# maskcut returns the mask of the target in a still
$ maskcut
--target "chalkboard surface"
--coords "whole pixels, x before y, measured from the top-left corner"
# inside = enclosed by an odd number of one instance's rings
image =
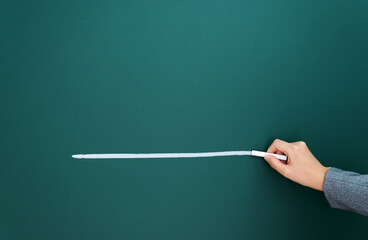
[[[308,189],[283,178],[260,158],[246,156],[185,159],[80,160],[70,158],[73,153],[123,153],[192,152],[266,149],[275,137],[288,141],[304,140],[322,164],[368,174],[368,109],[368,1],[295,1],[289,0],[213,1],[143,1],[108,0],[100,1],[30,1],[2,0],[0,4],[0,144],[0,239],[7,239],[230,239],[363,239],[368,237],[366,217],[330,208],[323,193]]]

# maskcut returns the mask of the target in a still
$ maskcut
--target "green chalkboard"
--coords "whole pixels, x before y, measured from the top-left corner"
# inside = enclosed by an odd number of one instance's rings
[[[323,194],[296,184],[284,178],[274,171],[260,158],[246,156],[185,159],[85,160],[72,159],[71,155],[81,153],[122,153],[193,152],[266,149],[275,137],[288,141],[304,140],[322,164],[368,174],[367,148],[368,144],[368,1],[351,1],[233,0],[225,1],[187,0],[183,1],[115,0],[31,1],[1,0],[0,7],[0,238],[5,240],[26,239],[254,239],[363,239],[368,237],[366,217],[330,208]]]

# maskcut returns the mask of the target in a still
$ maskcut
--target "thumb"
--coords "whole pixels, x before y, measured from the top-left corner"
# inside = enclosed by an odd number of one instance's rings
[[[266,155],[264,158],[268,163],[271,167],[284,176],[285,176],[285,172],[289,166],[288,166],[280,161],[280,160],[275,157],[271,155]]]

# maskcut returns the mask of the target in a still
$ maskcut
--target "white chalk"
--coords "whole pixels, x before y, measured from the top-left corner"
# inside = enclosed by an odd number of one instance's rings
[[[279,159],[280,160],[287,161],[287,157],[286,155],[274,154],[260,151],[254,150],[252,150],[251,153],[252,157],[253,156],[263,157],[267,155],[271,155]]]
[[[187,158],[208,157],[212,157],[235,156],[239,156],[250,155],[259,157],[263,157],[266,155],[270,155],[274,156],[280,160],[287,161],[287,156],[284,155],[274,154],[253,150],[251,151],[234,151],[212,152],[190,153],[148,153],[138,154],[134,153],[112,154],[82,154],[72,155],[73,158],[80,159],[136,159],[159,158]]]

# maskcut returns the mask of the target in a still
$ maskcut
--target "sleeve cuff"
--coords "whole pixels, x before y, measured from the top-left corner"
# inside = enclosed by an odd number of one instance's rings
[[[342,170],[335,168],[330,168],[326,173],[323,185],[323,191],[326,198],[328,202],[332,208],[338,208],[338,204],[333,200],[333,193],[337,192],[335,179],[336,180],[338,180],[340,178],[339,173],[343,172],[342,171]]]

